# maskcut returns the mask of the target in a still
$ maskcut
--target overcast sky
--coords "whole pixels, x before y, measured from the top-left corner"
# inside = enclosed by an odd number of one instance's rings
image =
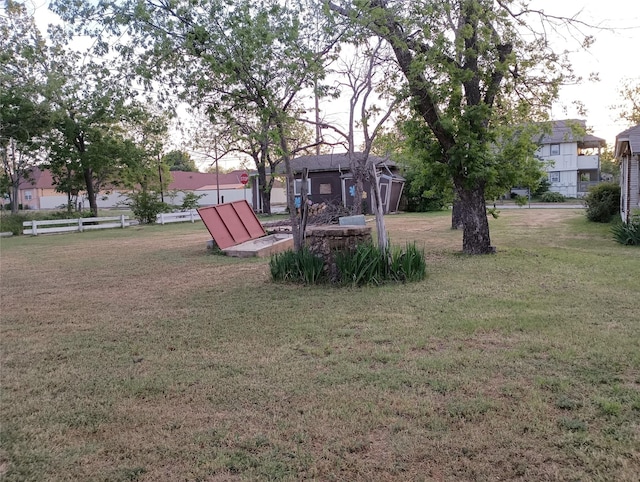
[[[581,85],[564,87],[560,93],[560,101],[552,108],[552,116],[557,119],[578,117],[576,111],[570,107],[573,100],[581,100],[587,110],[586,120],[594,135],[604,138],[609,146],[613,144],[617,134],[628,127],[624,122],[618,120],[611,106],[622,103],[618,92],[624,79],[630,79],[640,84],[640,0],[533,0],[531,4],[540,5],[546,12],[570,16],[580,12],[580,18],[584,21],[602,28],[592,32],[596,39],[592,47],[586,52],[576,52],[571,58],[575,73],[587,79],[592,72],[597,72],[601,81],[595,82],[584,81]],[[558,50],[563,48],[574,49],[570,42],[557,39]]]
[[[589,127],[594,135],[605,138],[609,146],[613,144],[617,134],[629,126],[617,119],[617,115],[611,106],[622,103],[618,92],[624,79],[640,82],[640,0],[531,0],[531,7],[541,9],[550,14],[570,17],[579,14],[580,20],[601,28],[590,31],[597,39],[589,51],[577,51],[570,56],[575,72],[586,80],[580,85],[563,87],[560,93],[560,100],[553,106],[552,115],[553,119],[575,118],[580,117],[572,103],[577,100],[583,103],[587,111],[586,120]],[[53,21],[54,17],[47,9],[48,0],[30,0],[36,8],[36,18],[39,26],[44,30],[49,22]],[[560,51],[566,49],[573,51],[577,50],[575,40],[558,37],[553,40],[555,50]],[[597,83],[588,80],[591,73],[597,73],[600,79]]]

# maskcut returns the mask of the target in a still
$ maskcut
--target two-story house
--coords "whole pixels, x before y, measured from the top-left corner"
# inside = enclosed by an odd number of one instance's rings
[[[606,147],[606,140],[586,133],[586,121],[571,119],[565,120],[551,121],[551,132],[545,134],[540,138],[537,154],[545,163],[551,191],[560,193],[566,197],[578,198],[586,195],[590,187],[600,183],[600,159],[601,149]]]

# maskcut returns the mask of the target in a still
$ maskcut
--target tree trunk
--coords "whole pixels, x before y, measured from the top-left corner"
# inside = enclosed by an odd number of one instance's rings
[[[466,254],[491,254],[495,253],[495,248],[491,246],[489,227],[486,210],[486,205],[483,184],[477,184],[471,188],[465,188],[460,179],[456,181],[456,192],[459,199],[462,221],[463,219],[463,252]]]
[[[18,214],[19,202],[18,204],[19,194],[19,180],[18,183],[13,183],[11,190],[12,193],[9,200],[11,205],[11,213],[15,215],[16,214]]]
[[[453,230],[462,229],[464,226],[462,214],[462,209],[460,199],[457,194],[454,197],[452,208],[452,218],[451,229]]]
[[[371,162],[371,183],[373,194],[373,199],[371,200],[373,213],[375,214],[377,233],[378,247],[381,251],[386,252],[388,245],[388,238],[384,218],[384,208],[381,197],[380,191],[378,186],[376,169],[375,165]]]
[[[302,246],[300,240],[304,238],[304,233],[300,233],[300,220],[296,213],[294,187],[295,179],[290,160],[290,152],[288,146],[283,123],[277,118],[276,125],[278,130],[280,147],[285,166],[287,189],[287,203],[292,229],[292,233],[294,244],[294,251],[297,252],[301,250]]]
[[[262,204],[262,212],[265,214],[271,214],[270,195],[271,191],[268,188],[266,177],[266,165],[263,163],[257,163],[258,179],[259,184],[258,187],[258,196],[260,196]]]
[[[96,193],[94,189],[93,180],[92,170],[89,168],[84,168],[83,173],[87,191],[87,196],[89,201],[90,207],[91,216],[98,217],[98,210],[96,197]]]

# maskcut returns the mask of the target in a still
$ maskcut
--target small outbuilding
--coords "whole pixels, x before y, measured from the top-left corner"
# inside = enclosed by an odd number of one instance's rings
[[[347,153],[333,154],[328,154],[300,156],[290,161],[295,175],[294,192],[296,196],[300,195],[303,169],[308,168],[307,192],[311,201],[315,203],[339,204],[349,208],[355,203],[355,183]],[[388,159],[370,155],[369,157],[376,167],[377,180],[385,213],[398,211],[401,197],[404,188],[405,180],[400,174],[396,163]],[[364,182],[363,212],[372,214],[372,191],[370,182]],[[284,174],[284,165],[280,164],[277,169],[279,174]]]
[[[637,125],[622,132],[616,136],[615,156],[620,162],[620,168],[621,204],[620,209],[623,222],[628,223],[634,212],[640,210],[640,125]]]

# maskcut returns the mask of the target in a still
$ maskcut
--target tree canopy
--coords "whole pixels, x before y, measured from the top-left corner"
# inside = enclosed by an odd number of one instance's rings
[[[427,162],[438,163],[442,172],[450,181],[460,204],[463,226],[463,252],[471,254],[492,253],[494,249],[491,244],[484,197],[488,188],[499,184],[506,171],[518,168],[518,160],[532,159],[535,146],[525,135],[518,135],[516,145],[510,145],[511,128],[545,118],[549,106],[558,93],[558,86],[572,74],[564,55],[553,52],[549,47],[542,23],[547,19],[542,12],[531,10],[515,2],[486,0],[410,1],[371,0],[364,2],[326,2],[333,11],[363,26],[389,43],[408,86],[412,109],[426,132],[422,137],[432,137],[438,150]],[[509,148],[499,147],[506,142],[510,144]]]
[[[186,152],[179,150],[173,150],[162,156],[162,162],[167,165],[170,171],[175,171],[198,172],[198,168],[188,152]]]

